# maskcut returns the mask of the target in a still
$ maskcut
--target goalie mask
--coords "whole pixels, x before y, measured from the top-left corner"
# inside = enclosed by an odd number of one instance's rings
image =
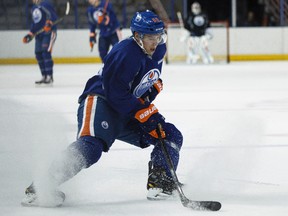
[[[197,15],[201,13],[201,6],[198,2],[194,2],[191,6],[191,10],[193,14]]]

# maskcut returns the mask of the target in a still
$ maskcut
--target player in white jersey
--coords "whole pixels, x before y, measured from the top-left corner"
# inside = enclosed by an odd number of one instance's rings
[[[190,32],[190,36],[187,40],[187,58],[186,60],[188,64],[195,64],[201,58],[203,62],[203,63],[207,64],[215,62],[214,61],[214,59],[209,50],[208,46],[208,42],[213,36],[210,28],[210,24],[209,20],[207,16],[204,12],[202,12],[201,6],[198,2],[194,2],[191,6],[191,11],[186,19],[185,18],[184,24],[184,28],[188,30]]]

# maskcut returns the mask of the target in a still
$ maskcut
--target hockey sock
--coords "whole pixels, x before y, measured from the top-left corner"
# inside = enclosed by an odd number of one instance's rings
[[[102,155],[103,145],[101,140],[93,137],[81,137],[76,141],[69,146],[61,155],[57,160],[55,160],[50,168],[49,172],[52,178],[56,185],[59,185],[70,179],[80,172],[82,169],[87,168],[98,161]]]
[[[163,128],[166,134],[166,138],[164,140],[166,146],[169,154],[173,162],[174,169],[176,170],[178,165],[179,159],[179,152],[182,146],[183,138],[182,134],[181,133],[174,125],[169,123],[164,123]],[[154,148],[152,152],[151,153],[151,159],[153,163],[155,166],[164,167],[168,176],[172,177],[170,175],[170,170],[167,164],[165,157],[161,148],[160,143],[156,143]]]
[[[51,52],[46,51],[42,53],[42,55],[44,63],[45,71],[45,75],[53,75],[53,67],[54,63],[52,59]]]
[[[42,76],[46,75],[45,74],[45,67],[44,60],[42,54],[42,52],[36,52],[35,55],[36,55],[36,59],[38,63]]]

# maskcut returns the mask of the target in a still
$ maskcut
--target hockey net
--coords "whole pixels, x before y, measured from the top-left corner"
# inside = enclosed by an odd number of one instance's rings
[[[187,39],[190,33],[182,27],[179,23],[168,24],[167,32],[168,36],[167,45],[167,51],[166,62],[170,64],[171,63],[185,63],[187,54]],[[214,64],[221,63],[229,63],[229,27],[227,22],[223,21],[219,21],[217,22],[211,22],[211,27],[213,38],[207,42],[209,42],[209,49],[214,59]],[[201,64],[201,60],[198,62]]]

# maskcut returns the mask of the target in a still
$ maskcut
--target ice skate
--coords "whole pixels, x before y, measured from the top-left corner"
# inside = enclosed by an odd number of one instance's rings
[[[43,83],[46,84],[52,84],[53,82],[53,76],[51,75],[47,75],[45,78]]]
[[[54,80],[53,81],[53,76],[51,75],[44,75],[46,76],[42,76],[42,79],[34,82],[36,83],[34,84],[38,85],[43,84],[48,85],[52,85]]]
[[[45,78],[44,74],[41,79],[37,81],[35,81],[35,84],[39,85],[40,84],[44,83],[45,79]]]
[[[150,200],[165,200],[170,198],[174,198],[174,192],[176,189],[176,187],[172,178],[172,177],[167,176],[166,172],[165,172],[164,168],[160,167],[154,167],[152,161],[150,161],[148,165],[149,166],[149,170],[147,186],[148,193],[147,194],[147,199]]]
[[[22,201],[21,204],[22,206],[31,207],[47,207],[45,208],[54,207],[60,207],[63,203],[65,199],[65,195],[63,192],[56,190],[47,194],[41,196],[43,196],[44,197],[39,197],[38,194],[37,195],[33,182],[25,191],[25,197]]]

